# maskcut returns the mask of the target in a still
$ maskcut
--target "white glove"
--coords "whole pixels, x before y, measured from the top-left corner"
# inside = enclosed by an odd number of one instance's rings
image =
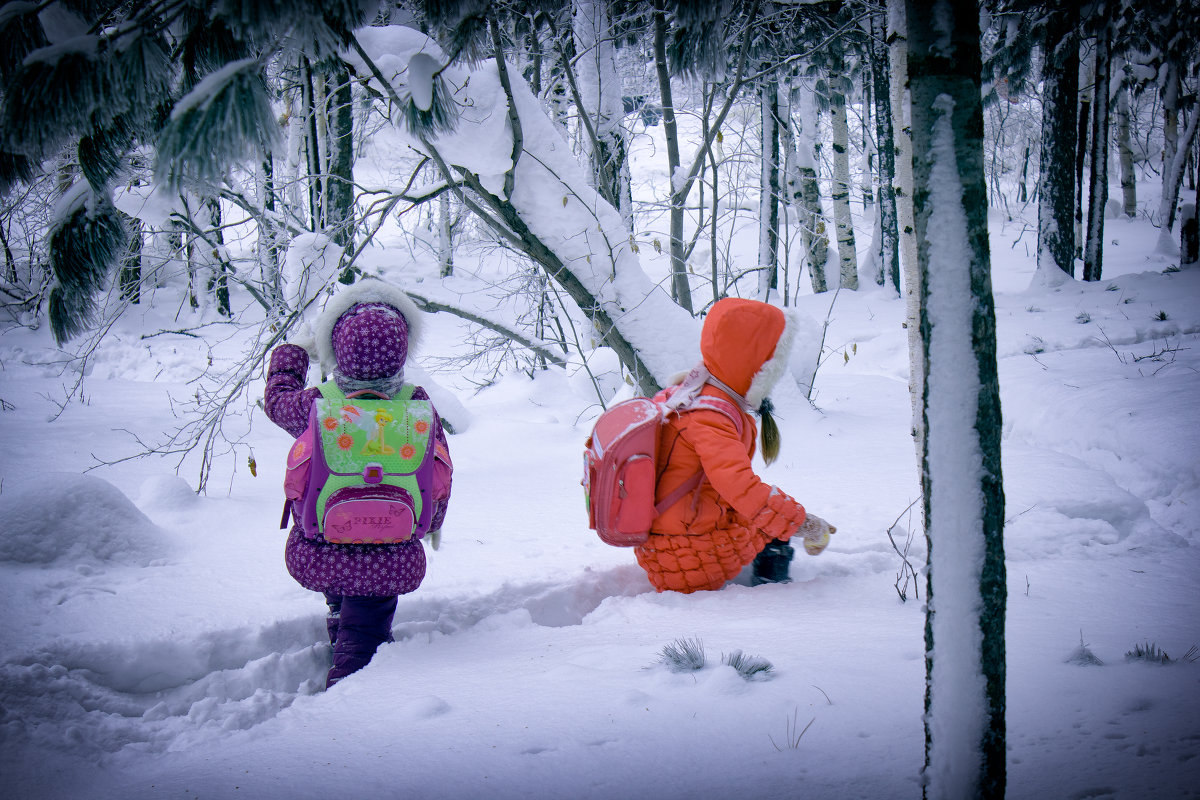
[[[831,534],[836,532],[836,527],[829,524],[821,518],[812,514],[808,514],[805,521],[796,532],[802,536],[805,550],[811,556],[819,555],[828,546]]]
[[[441,532],[439,528],[438,530],[430,531],[425,534],[424,538],[431,546],[434,551],[438,550],[440,546]]]

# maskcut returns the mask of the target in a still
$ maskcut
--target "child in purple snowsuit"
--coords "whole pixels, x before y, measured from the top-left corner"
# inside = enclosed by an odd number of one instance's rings
[[[414,538],[398,544],[360,545],[328,543],[319,534],[309,538],[297,521],[290,531],[284,554],[288,572],[305,588],[324,593],[329,607],[327,627],[334,648],[333,663],[327,677],[327,688],[366,665],[383,642],[392,641],[391,628],[398,596],[416,590],[426,573],[426,559],[421,540]],[[368,389],[393,397],[404,383],[404,364],[419,339],[420,313],[402,291],[379,280],[366,279],[335,294],[313,326],[314,347],[322,368],[345,394]],[[308,426],[311,404],[322,395],[316,386],[305,388],[310,356],[305,347],[285,343],[272,351],[265,390],[265,408],[269,419],[298,438]],[[436,549],[449,498],[448,477],[444,497],[436,497],[428,537]],[[439,444],[449,450],[436,410],[433,428]],[[423,388],[415,387],[413,399],[429,400]]]

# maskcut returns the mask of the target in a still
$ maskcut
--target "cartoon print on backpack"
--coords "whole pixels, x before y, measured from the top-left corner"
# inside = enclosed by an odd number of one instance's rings
[[[615,417],[630,414],[620,403],[602,415],[586,445],[584,486],[588,496],[590,525],[609,543],[635,547],[636,559],[657,591],[689,592],[719,589],[751,563],[754,584],[786,582],[794,550],[788,541],[799,534],[809,555],[821,554],[835,529],[777,487],[764,483],[751,466],[758,427],[753,416],[762,418],[763,459],[770,464],[778,454],[779,438],[767,396],[787,368],[793,333],[783,310],[760,301],[726,298],[713,305],[704,322],[700,343],[702,362],[651,399],[628,401],[642,404],[635,420],[614,424]],[[645,429],[651,432],[649,443],[633,440]]]
[[[304,587],[324,594],[328,608],[327,628],[334,650],[327,688],[367,665],[382,642],[392,641],[391,628],[398,595],[415,591],[426,572],[425,541],[437,549],[450,495],[453,467],[439,417],[423,388],[404,383],[404,365],[419,341],[421,313],[402,291],[377,279],[365,279],[335,294],[313,325],[313,341],[307,348],[290,342],[271,352],[264,403],[269,418],[297,438],[288,454],[283,527],[292,521],[285,549],[285,564],[290,574]],[[311,350],[332,381],[306,387]]]

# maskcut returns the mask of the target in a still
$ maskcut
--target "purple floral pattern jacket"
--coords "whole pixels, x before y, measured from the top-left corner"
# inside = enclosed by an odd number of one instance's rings
[[[293,524],[285,548],[285,561],[289,574],[303,586],[311,590],[350,596],[387,596],[410,593],[420,585],[426,570],[426,557],[420,539],[392,545],[360,545],[330,544],[319,536],[309,539],[297,524]],[[295,438],[303,433],[308,424],[311,404],[321,395],[317,387],[306,387],[309,358],[307,351],[297,345],[284,344],[272,351],[265,390],[265,408],[268,417]],[[434,507],[431,530],[440,530],[448,503],[444,500]],[[435,411],[435,433],[444,446],[448,444]],[[416,399],[429,400],[424,388],[417,387],[412,396]]]

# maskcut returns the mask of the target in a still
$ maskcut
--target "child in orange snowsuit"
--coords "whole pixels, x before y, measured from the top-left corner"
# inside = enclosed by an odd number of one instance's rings
[[[754,583],[785,582],[793,549],[787,542],[797,533],[804,538],[806,551],[813,556],[822,552],[836,528],[806,511],[803,506],[778,488],[764,483],[751,467],[757,428],[754,413],[764,415],[764,457],[769,461],[777,454],[778,442],[767,395],[786,370],[793,337],[783,310],[754,300],[727,298],[716,303],[705,318],[701,339],[702,362],[671,392],[696,392],[731,401],[741,416],[741,426],[721,411],[697,409],[670,416],[661,433],[656,502],[660,502],[702,470],[706,480],[657,516],[646,543],[636,548],[636,557],[656,589],[684,592],[719,589],[746,565],[754,562]]]

